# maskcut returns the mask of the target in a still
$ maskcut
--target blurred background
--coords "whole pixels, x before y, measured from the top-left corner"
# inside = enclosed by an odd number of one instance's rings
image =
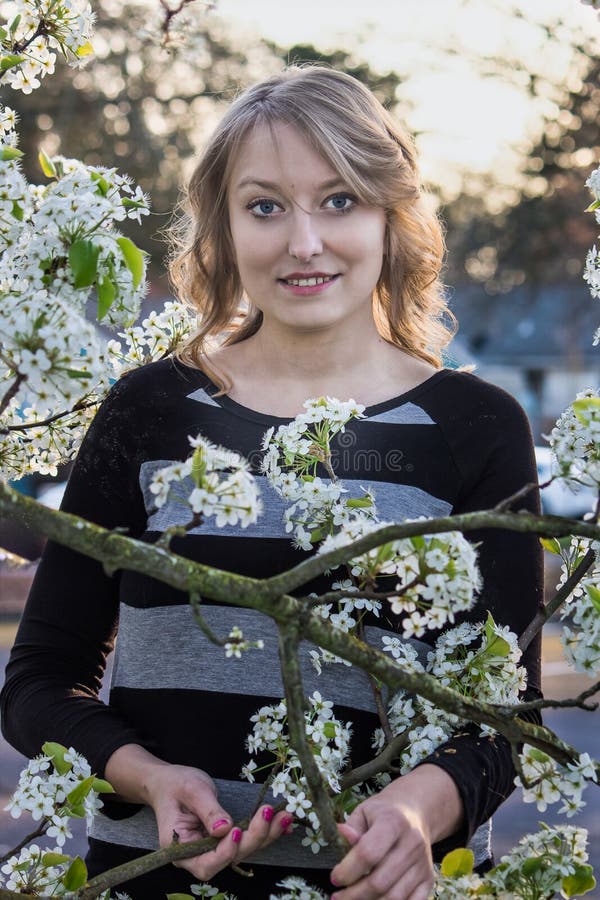
[[[292,62],[320,61],[358,76],[415,135],[426,182],[446,225],[449,254],[444,278],[460,329],[448,352],[447,365],[473,364],[478,374],[512,392],[528,412],[536,444],[541,481],[549,476],[549,457],[543,436],[580,389],[598,386],[599,348],[592,347],[592,336],[600,323],[600,299],[592,300],[582,276],[586,252],[597,240],[599,225],[586,209],[591,199],[584,182],[599,162],[600,140],[600,19],[592,9],[575,0],[383,0],[360,4],[342,0],[306,0],[294,4],[273,0],[219,0],[215,6],[194,0],[172,24],[167,49],[159,41],[164,13],[160,0],[96,0],[95,61],[77,72],[60,65],[37,92],[3,98],[19,112],[24,167],[31,182],[44,180],[36,159],[39,148],[93,164],[116,165],[151,195],[153,215],[124,230],[151,255],[150,290],[142,316],[169,300],[163,233],[199,147],[238,90]],[[5,660],[34,566],[17,574],[0,568],[0,661]],[[556,711],[546,718],[566,739],[600,758],[599,713]],[[551,626],[546,640],[544,668],[547,697],[571,697],[587,683],[561,663],[557,626]],[[536,829],[538,820],[557,821],[556,815],[539,814],[514,796],[497,818],[497,852],[507,850],[526,830]],[[574,495],[553,485],[543,496],[547,513],[581,516],[592,507],[590,494]],[[0,546],[36,560],[42,542],[13,523],[0,521]],[[591,831],[591,860],[600,865],[600,790],[589,788],[585,824]],[[21,760],[0,742],[0,806],[13,788]],[[25,478],[18,487],[56,506],[67,470],[53,484],[46,478]],[[16,823],[0,812],[0,845],[7,845]],[[549,560],[548,595],[559,580],[555,563]]]

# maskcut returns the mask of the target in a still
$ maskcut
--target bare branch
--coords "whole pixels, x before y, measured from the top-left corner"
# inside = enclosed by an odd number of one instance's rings
[[[568,598],[576,586],[589,570],[594,563],[596,556],[595,551],[589,549],[578,566],[553,597],[537,614],[522,634],[518,642],[520,648],[523,652],[529,645],[537,633],[543,628],[546,623]]]

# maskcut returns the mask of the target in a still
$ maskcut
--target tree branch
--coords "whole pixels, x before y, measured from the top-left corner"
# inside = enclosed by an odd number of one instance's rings
[[[331,802],[329,796],[329,788],[316,763],[306,735],[305,722],[306,698],[304,694],[298,651],[300,636],[300,626],[297,620],[279,627],[279,653],[287,707],[288,723],[291,744],[298,755],[307,784],[311,800],[320,822],[324,837],[328,844],[338,852],[340,860],[348,852],[348,845],[338,831]]]

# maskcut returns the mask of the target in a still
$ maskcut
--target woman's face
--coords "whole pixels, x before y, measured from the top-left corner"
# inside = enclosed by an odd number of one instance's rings
[[[245,140],[234,164],[228,189],[228,205],[232,238],[241,281],[247,297],[263,312],[265,323],[272,321],[295,330],[319,330],[345,324],[364,329],[366,319],[372,319],[371,300],[382,266],[385,225],[385,210],[359,202],[352,190],[313,148],[295,127],[280,122],[272,128],[258,126]]]

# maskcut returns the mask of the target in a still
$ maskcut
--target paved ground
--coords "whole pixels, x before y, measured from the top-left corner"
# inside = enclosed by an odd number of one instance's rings
[[[597,876],[600,883],[600,787],[589,786],[586,793],[587,807],[577,819],[567,820],[549,811],[542,815],[534,807],[522,803],[519,792],[515,792],[494,818],[494,844],[497,858],[513,846],[522,835],[539,829],[538,822],[542,820],[549,824],[567,821],[588,828],[590,835],[590,862],[598,868]],[[578,710],[559,709],[547,712],[545,722],[568,742],[588,752],[596,759],[600,759],[600,712],[588,713]],[[0,855],[25,835],[22,820],[13,820],[3,809],[15,785],[24,761],[0,736]],[[574,696],[589,684],[587,680],[573,674],[561,659],[558,637],[555,633],[549,635],[545,642],[544,653],[544,689],[546,697],[556,699]],[[0,622],[0,670],[3,671],[16,626]],[[69,850],[72,854],[85,852],[83,829],[79,827],[75,841],[71,842]],[[600,900],[600,889],[586,896],[591,900]]]

